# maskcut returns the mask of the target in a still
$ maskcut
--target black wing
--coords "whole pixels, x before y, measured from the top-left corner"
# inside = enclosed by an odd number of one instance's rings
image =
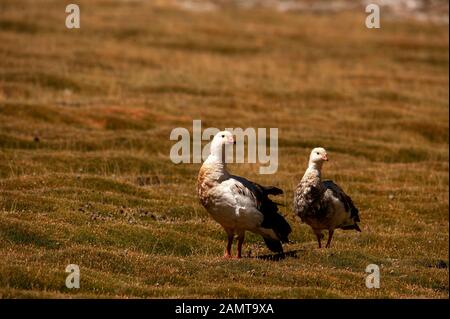
[[[254,182],[252,182],[242,177],[236,176],[230,176],[240,182],[253,193],[258,203],[258,210],[264,215],[264,219],[260,227],[271,229],[273,230],[281,242],[288,242],[288,236],[292,230],[289,224],[285,219],[278,211],[278,204],[270,199],[268,195],[276,195],[283,194],[283,191],[279,188],[272,186],[263,186]],[[267,245],[272,251],[278,252],[282,252],[281,243],[264,237],[264,239]]]
[[[340,200],[343,204],[345,208],[346,211],[351,213],[350,214],[351,218],[356,222],[360,222],[359,213],[358,209],[354,206],[352,199],[336,184],[333,181],[329,180],[325,180],[322,182],[325,187],[326,188],[331,190],[334,196]]]

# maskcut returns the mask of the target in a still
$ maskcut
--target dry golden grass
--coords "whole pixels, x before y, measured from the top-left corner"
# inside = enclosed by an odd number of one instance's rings
[[[66,30],[64,6],[60,1],[28,1],[2,0],[0,4],[0,297],[255,297],[288,298],[448,298],[448,260],[449,223],[448,218],[448,112],[448,26],[406,21],[384,21],[380,30],[365,29],[363,11],[319,15],[231,9],[220,12],[193,13],[166,6],[162,0],[153,5],[143,1],[79,1],[82,13],[80,30]],[[204,127],[279,127],[279,169],[276,175],[258,175],[258,165],[231,165],[231,170],[261,183],[274,184],[285,190],[283,212],[293,227],[292,242],[284,247],[295,255],[277,262],[247,257],[241,260],[222,260],[226,235],[197,202],[195,184],[199,164],[173,165],[169,158],[170,132],[174,127],[191,127],[193,119],[202,119]],[[320,145],[328,149],[331,161],[325,166],[324,176],[335,180],[350,194],[361,211],[363,233],[337,231],[332,249],[317,249],[313,234],[293,216],[291,208],[293,189],[303,173],[310,148]],[[71,291],[65,287],[65,267],[72,262],[81,267],[81,289]],[[364,268],[372,262],[381,266],[381,289],[366,289]],[[259,237],[250,234],[243,249],[254,257],[269,254]]]

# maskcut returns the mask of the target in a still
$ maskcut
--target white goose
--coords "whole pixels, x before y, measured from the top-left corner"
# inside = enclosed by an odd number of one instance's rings
[[[228,144],[235,144],[233,136],[229,131],[223,131],[216,134],[211,142],[210,155],[200,168],[197,184],[199,200],[209,213],[226,231],[228,239],[224,257],[231,258],[231,251],[234,235],[238,235],[237,258],[242,258],[242,246],[246,230],[261,235],[269,249],[274,252],[283,252],[281,242],[288,242],[288,238],[291,228],[284,218],[278,212],[277,204],[270,200],[268,195],[276,195],[284,193],[281,189],[271,186],[265,187],[241,177],[231,175],[227,170],[224,158],[225,157],[224,146]]]
[[[294,211],[301,219],[305,223],[311,226],[318,240],[319,248],[321,248],[321,240],[324,236],[321,230],[328,230],[328,239],[326,247],[330,247],[334,229],[339,228],[346,230],[354,229],[361,232],[357,222],[360,222],[358,209],[354,205],[350,197],[337,185],[333,181],[329,180],[322,181],[321,176],[321,170],[324,161],[328,161],[327,151],[322,148],[314,148],[310,155],[308,167],[302,179],[295,190],[294,199]]]

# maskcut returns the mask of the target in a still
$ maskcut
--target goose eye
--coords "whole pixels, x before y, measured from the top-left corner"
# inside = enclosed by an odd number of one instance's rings
[[[226,135],[222,135],[222,138],[226,137],[224,136]]]
[[[319,155],[319,152],[316,152],[317,155]]]

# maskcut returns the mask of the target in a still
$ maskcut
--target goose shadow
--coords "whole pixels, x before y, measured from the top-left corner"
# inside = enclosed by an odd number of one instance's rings
[[[247,258],[259,259],[263,260],[278,261],[285,259],[286,257],[299,258],[298,253],[301,252],[306,251],[303,249],[295,249],[297,250],[293,250],[281,253],[271,254],[262,255],[249,257]]]

